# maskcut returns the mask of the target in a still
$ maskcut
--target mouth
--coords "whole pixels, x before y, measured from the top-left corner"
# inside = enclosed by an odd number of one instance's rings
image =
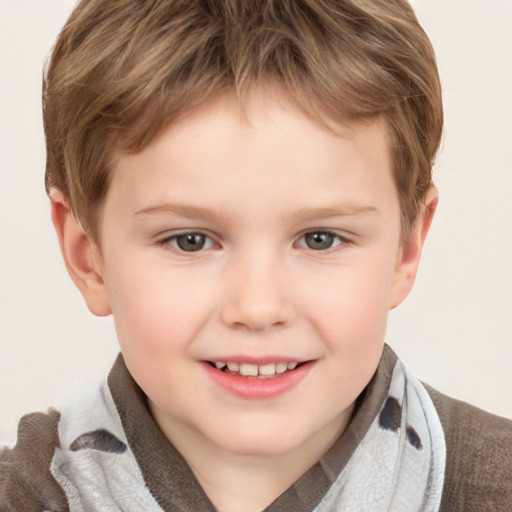
[[[298,369],[303,365],[307,363],[307,361],[301,362],[284,362],[268,363],[259,365],[250,363],[246,363],[218,361],[204,361],[209,365],[219,371],[231,375],[245,377],[251,377],[263,380],[266,379],[272,379],[292,372]]]
[[[213,382],[225,391],[245,400],[268,400],[276,398],[294,390],[309,374],[316,360],[292,361],[281,358],[274,360],[270,359],[250,360],[241,357],[234,360],[203,360],[202,363]]]

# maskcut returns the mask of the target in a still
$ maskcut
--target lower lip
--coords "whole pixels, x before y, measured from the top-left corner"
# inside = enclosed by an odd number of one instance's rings
[[[255,377],[245,377],[224,372],[217,369],[206,363],[203,364],[211,379],[222,388],[239,397],[247,399],[257,399],[262,400],[274,398],[284,394],[292,389],[296,386],[305,378],[312,366],[313,361],[304,364],[292,371],[288,371],[275,377],[262,379]]]

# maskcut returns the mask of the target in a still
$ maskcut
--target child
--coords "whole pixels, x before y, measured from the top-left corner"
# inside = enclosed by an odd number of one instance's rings
[[[410,291],[438,198],[430,173],[443,128],[440,88],[432,48],[407,3],[397,0],[346,1],[325,0],[189,1],[84,0],[79,4],[58,39],[47,73],[44,102],[48,154],[47,179],[53,218],[68,271],[94,315],[113,315],[122,352],[104,385],[58,410],[21,419],[17,447],[0,453],[0,510],[253,511],[509,510],[512,502],[512,424],[445,396],[421,383],[384,343],[387,315]]]

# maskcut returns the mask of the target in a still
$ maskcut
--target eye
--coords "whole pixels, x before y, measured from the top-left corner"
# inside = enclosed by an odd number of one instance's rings
[[[180,251],[187,252],[196,252],[204,249],[208,249],[213,246],[213,242],[211,238],[204,234],[195,232],[190,232],[171,236],[162,241],[162,245],[169,245]]]
[[[341,244],[347,240],[334,233],[327,231],[315,231],[313,232],[309,232],[303,235],[299,241],[299,245],[316,251],[324,251],[332,248]]]

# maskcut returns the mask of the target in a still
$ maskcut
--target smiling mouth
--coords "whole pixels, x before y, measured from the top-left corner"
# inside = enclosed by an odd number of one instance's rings
[[[222,372],[236,376],[249,377],[255,377],[259,379],[268,379],[275,378],[293,371],[302,366],[305,362],[298,363],[296,362],[282,362],[259,365],[248,363],[229,362],[219,361],[214,362],[210,361],[205,361],[211,366]]]

